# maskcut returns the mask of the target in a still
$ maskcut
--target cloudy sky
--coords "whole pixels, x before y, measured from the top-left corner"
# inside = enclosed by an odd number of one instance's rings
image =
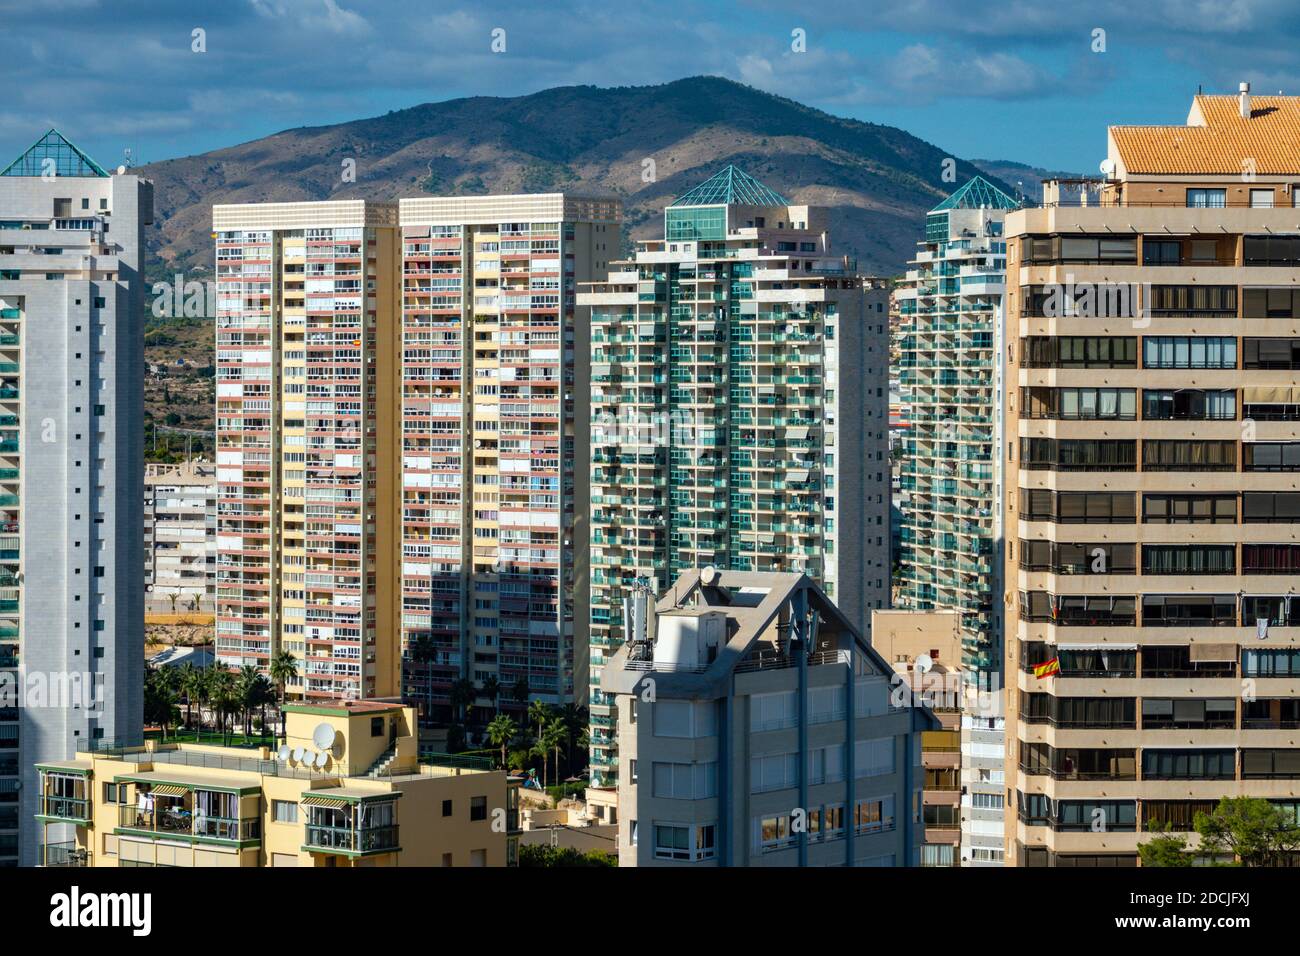
[[[1060,170],[1093,173],[1103,155],[1107,123],[1181,123],[1198,84],[1214,92],[1235,92],[1238,81],[1250,80],[1257,92],[1300,92],[1300,5],[1291,0],[1003,0],[825,0],[804,4],[784,0],[596,0],[436,0],[0,0],[0,79],[0,158],[16,155],[49,126],[56,126],[105,165],[118,165],[128,147],[143,162],[206,151],[296,126],[328,124],[428,102],[470,95],[516,95],[562,84],[645,85],[703,73],[723,75],[844,116],[899,126],[962,158],[1015,159]],[[505,52],[492,52],[494,30],[504,30]],[[792,50],[794,30],[804,31],[805,50]],[[206,52],[195,52],[194,30],[201,28]]]

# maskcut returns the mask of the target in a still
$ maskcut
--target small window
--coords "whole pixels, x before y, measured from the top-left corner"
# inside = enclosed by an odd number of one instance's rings
[[[487,820],[487,796],[476,796],[471,798],[470,809],[470,822]]]
[[[444,799],[442,802],[442,817],[451,817],[453,814],[453,801],[449,799]]]
[[[371,718],[371,737],[382,737],[384,733],[384,718],[380,717]]]
[[[272,805],[273,821],[277,823],[283,823],[292,824],[298,822],[298,804],[292,801],[282,800],[273,800]]]

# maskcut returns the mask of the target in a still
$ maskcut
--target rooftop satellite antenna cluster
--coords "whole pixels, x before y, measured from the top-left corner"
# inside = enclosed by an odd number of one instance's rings
[[[280,762],[287,764],[297,764],[300,768],[322,770],[327,767],[332,756],[336,735],[334,727],[327,722],[322,722],[313,729],[312,743],[318,749],[314,750],[301,746],[282,745],[278,748],[277,757]]]

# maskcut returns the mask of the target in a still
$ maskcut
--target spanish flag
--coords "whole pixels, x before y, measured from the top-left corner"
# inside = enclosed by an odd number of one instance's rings
[[[1054,676],[1058,674],[1060,670],[1059,658],[1053,658],[1045,662],[1034,666],[1033,670],[1035,677],[1041,680],[1047,677]]]

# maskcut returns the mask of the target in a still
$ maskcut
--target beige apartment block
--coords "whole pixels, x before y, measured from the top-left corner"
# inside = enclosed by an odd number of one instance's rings
[[[1043,206],[1006,215],[1008,323],[1005,460],[1008,474],[1005,506],[1008,711],[1006,855],[1009,863],[1030,866],[1133,866],[1139,846],[1157,827],[1189,832],[1194,815],[1226,796],[1258,796],[1300,813],[1300,604],[1292,596],[1300,561],[1300,222],[1300,97],[1253,97],[1245,84],[1238,96],[1196,96],[1184,126],[1111,127],[1103,181],[1046,183]],[[1059,674],[1036,676],[1034,666],[1058,661]]]
[[[339,701],[326,704],[286,704],[283,743],[274,748],[228,747],[152,741],[138,747],[98,747],[78,751],[75,759],[37,764],[39,787],[36,823],[41,835],[37,865],[53,867],[205,867],[502,866],[515,864],[518,834],[517,785],[483,758],[419,755],[415,708],[388,701]]]
[[[401,200],[400,460],[394,490],[401,514],[396,573],[401,603],[400,636],[409,664],[403,694],[439,719],[454,719],[452,685],[463,678],[472,681],[478,706],[581,703],[587,685],[589,361],[588,308],[577,301],[577,283],[593,281],[619,252],[622,205],[618,201],[557,193]]]

